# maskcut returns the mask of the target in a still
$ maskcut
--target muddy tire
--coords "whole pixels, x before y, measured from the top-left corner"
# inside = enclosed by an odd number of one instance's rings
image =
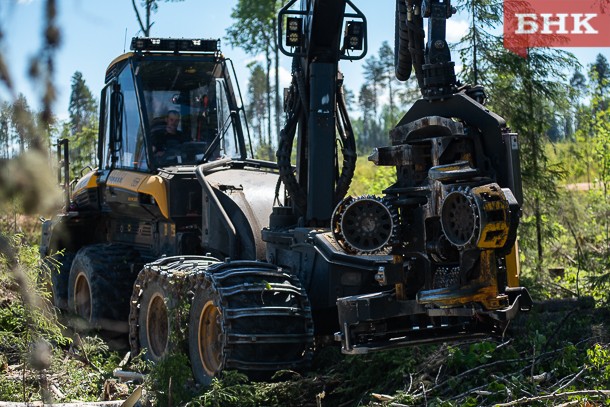
[[[172,325],[170,315],[170,311],[173,307],[172,294],[161,282],[156,281],[147,285],[143,290],[138,321],[139,331],[138,335],[141,347],[147,350],[144,356],[147,360],[155,362],[159,361],[163,356],[167,355],[170,349],[170,334],[172,331]]]
[[[195,380],[204,385],[209,385],[214,377],[218,375],[224,367],[224,338],[220,336],[224,334],[222,314],[219,294],[210,286],[197,291],[191,309],[191,314],[189,322],[189,355]]]
[[[74,253],[70,252],[66,252],[62,254],[58,253],[55,254],[49,259],[44,260],[48,269],[50,282],[49,289],[52,295],[52,302],[54,306],[61,310],[68,310],[68,291],[70,270],[74,257]]]
[[[186,350],[185,328],[188,323],[188,309],[191,299],[189,294],[193,276],[205,271],[213,263],[217,263],[217,259],[201,256],[176,256],[166,257],[145,265],[134,283],[131,299],[129,319],[129,340],[132,355],[136,355],[145,349],[144,359],[156,362],[175,349]]]
[[[189,353],[194,377],[198,383],[207,385],[225,369],[238,369],[254,379],[266,379],[278,370],[288,369],[299,370],[309,365],[313,338],[313,326],[308,299],[298,280],[269,264],[255,262],[238,261],[211,266],[209,271],[198,276],[189,318]]]
[[[99,244],[83,247],[75,256],[70,271],[68,289],[68,309],[80,317],[85,323],[85,329],[96,329],[119,330],[117,323],[127,321],[129,313],[129,301],[136,275],[133,270],[138,268],[138,255],[136,251],[126,246],[117,244]]]

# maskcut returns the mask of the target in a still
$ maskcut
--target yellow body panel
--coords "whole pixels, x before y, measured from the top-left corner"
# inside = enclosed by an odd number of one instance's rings
[[[505,257],[506,261],[507,275],[507,282],[509,287],[519,287],[520,267],[518,246],[518,242],[516,241],[510,253]]]
[[[107,182],[108,187],[120,188],[126,190],[149,195],[153,197],[155,202],[158,206],[162,214],[165,218],[169,218],[169,208],[167,196],[167,187],[162,177],[155,175],[150,175],[127,171],[116,170],[111,172]]]
[[[129,57],[133,56],[133,52],[128,52],[119,56],[112,61],[109,65],[106,71],[106,75],[108,75],[108,72],[118,63],[129,58]]]
[[[138,187],[138,192],[150,195],[154,198],[160,210],[164,217],[169,218],[169,208],[167,196],[167,190],[166,185],[163,179],[159,176],[153,175],[155,176],[149,176],[145,181],[141,183],[139,189]]]
[[[98,178],[96,170],[90,172],[84,176],[78,181],[74,187],[73,191],[72,196],[74,196],[81,192],[82,190],[87,189],[96,188]]]
[[[494,249],[503,246],[506,242],[508,238],[509,230],[509,225],[504,221],[499,222],[487,223],[481,231],[480,233],[480,237],[477,243],[477,247],[483,249]]]
[[[480,255],[480,274],[478,278],[472,281],[467,285],[459,287],[450,287],[419,292],[417,296],[417,301],[422,304],[434,304],[440,307],[452,307],[459,306],[471,303],[480,303],[488,310],[495,310],[503,308],[508,305],[508,296],[499,293],[497,285],[497,277],[495,273],[495,259],[493,251],[483,251]]]

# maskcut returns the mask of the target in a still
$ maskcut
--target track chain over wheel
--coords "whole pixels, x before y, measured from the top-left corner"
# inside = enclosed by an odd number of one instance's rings
[[[129,296],[131,292],[138,268],[133,266],[138,264],[140,258],[138,252],[131,247],[119,244],[96,244],[81,248],[76,255],[71,265],[68,287],[68,308],[84,319],[89,328],[99,328],[120,331],[129,314]]]
[[[246,373],[255,379],[267,377],[277,370],[306,368],[311,359],[313,336],[313,325],[310,306],[306,293],[297,278],[270,264],[251,261],[236,261],[211,265],[208,272],[198,273],[192,276],[194,296],[190,311],[189,330],[189,353],[195,379],[200,383],[208,385],[223,369],[236,369]]]
[[[137,355],[141,350],[146,349],[145,359],[156,362],[184,341],[181,328],[187,326],[188,320],[188,309],[181,305],[190,305],[192,297],[190,290],[191,286],[194,282],[193,276],[206,270],[212,264],[219,262],[215,259],[210,257],[196,256],[165,257],[145,265],[138,275],[133,287],[130,304],[129,323],[129,340],[132,356]]]

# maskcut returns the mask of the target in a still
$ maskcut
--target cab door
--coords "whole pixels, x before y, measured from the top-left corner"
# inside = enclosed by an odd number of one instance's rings
[[[100,120],[100,171],[99,184],[103,205],[114,214],[124,216],[130,216],[136,218],[151,218],[150,214],[141,207],[139,200],[138,189],[143,181],[150,176],[148,154],[144,136],[144,131],[141,121],[140,106],[133,77],[131,63],[126,63],[117,78],[105,87],[102,93],[102,99],[103,103]]]

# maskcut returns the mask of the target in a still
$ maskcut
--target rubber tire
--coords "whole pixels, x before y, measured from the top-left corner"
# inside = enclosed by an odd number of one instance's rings
[[[70,269],[75,256],[73,252],[67,252],[63,253],[57,253],[51,256],[53,260],[44,260],[49,270],[50,276],[50,291],[52,295],[52,302],[54,306],[63,311],[68,310],[68,292]]]
[[[140,303],[140,309],[138,317],[138,333],[140,349],[146,349],[145,359],[153,362],[157,362],[170,352],[172,346],[171,339],[171,334],[174,328],[172,323],[171,312],[173,308],[173,301],[171,293],[158,281],[154,281],[142,288],[142,293]],[[156,334],[154,339],[151,341],[149,336],[150,332],[149,327]],[[161,323],[161,325],[154,323],[156,321]],[[159,321],[165,319],[167,322]]]
[[[129,302],[136,275],[131,264],[138,263],[138,256],[136,251],[127,246],[118,244],[96,244],[81,248],[74,258],[70,271],[68,289],[68,309],[84,319],[87,329],[98,329],[102,327],[112,330],[112,323],[118,321],[127,321],[129,313]],[[88,300],[90,301],[89,312],[85,316],[85,310],[78,310],[79,303],[74,296],[78,293],[76,283],[86,283],[88,287],[83,287],[81,291],[88,292]]]
[[[202,349],[200,334],[204,307],[209,303],[219,310],[221,309],[219,296],[211,285],[199,288],[195,294],[190,310],[188,339],[189,347],[189,356],[191,363],[193,375],[197,383],[207,386],[211,384],[213,378],[217,376],[224,369],[224,360],[223,362],[224,350],[223,341],[217,341],[214,345],[213,349]],[[211,352],[211,355],[207,355],[209,359],[213,359],[212,365],[216,364],[217,366],[210,366],[207,370],[204,366],[203,357],[206,352]],[[215,321],[219,330],[218,335],[224,334],[222,319],[222,314],[219,315],[220,320]],[[197,346],[192,345],[197,343]]]
[[[237,261],[212,265],[203,275],[197,275],[197,282],[191,286],[196,287],[189,315],[189,355],[195,381],[208,386],[224,369],[236,369],[246,374],[253,380],[267,380],[278,370],[300,370],[307,367],[311,360],[311,348],[313,341],[313,325],[308,298],[299,281],[270,264],[250,261]],[[276,339],[265,339],[270,335]],[[261,340],[256,339],[260,334]]]

